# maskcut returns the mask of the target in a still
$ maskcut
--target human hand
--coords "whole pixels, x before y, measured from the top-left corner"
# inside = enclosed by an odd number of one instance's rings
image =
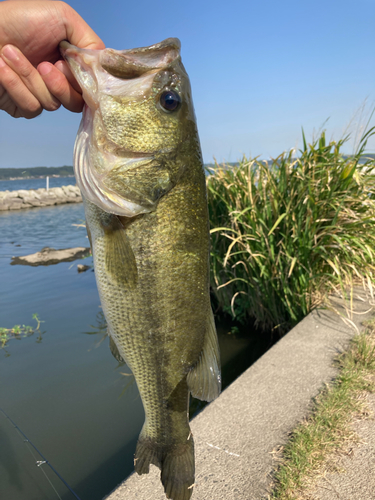
[[[59,42],[66,40],[80,48],[101,49],[106,48],[100,39],[72,7],[61,1],[39,0],[8,0],[0,2],[0,108],[14,117],[34,118],[44,110],[53,111],[59,108],[61,104],[70,111],[81,112],[83,104],[80,88],[59,52]]]

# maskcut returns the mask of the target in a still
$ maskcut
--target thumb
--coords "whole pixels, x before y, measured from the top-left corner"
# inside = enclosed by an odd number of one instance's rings
[[[97,50],[104,49],[105,45],[103,42],[83,19],[74,9],[67,4],[62,3],[64,24],[66,33],[66,39],[72,44],[80,48]]]

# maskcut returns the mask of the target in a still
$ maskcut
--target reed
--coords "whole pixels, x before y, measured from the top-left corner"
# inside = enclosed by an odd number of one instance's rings
[[[211,287],[217,300],[217,309],[230,314],[240,320],[254,319],[257,326],[266,330],[275,329],[281,334],[285,333],[337,288],[346,290],[359,282],[371,286],[375,279],[375,190],[374,159],[363,157],[368,138],[375,133],[375,126],[364,135],[355,154],[349,157],[343,155],[342,146],[348,139],[327,142],[323,131],[318,139],[308,145],[303,133],[303,147],[298,158],[292,158],[292,152],[284,153],[269,162],[244,158],[235,169],[216,164],[207,179],[211,236]]]

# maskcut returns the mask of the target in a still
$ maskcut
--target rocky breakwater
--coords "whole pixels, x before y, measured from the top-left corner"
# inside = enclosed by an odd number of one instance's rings
[[[44,188],[33,190],[4,191],[0,191],[0,211],[9,210],[15,210],[27,208],[40,207],[71,203],[75,203],[82,202],[82,198],[78,186],[69,185],[66,186],[50,188],[48,191]]]

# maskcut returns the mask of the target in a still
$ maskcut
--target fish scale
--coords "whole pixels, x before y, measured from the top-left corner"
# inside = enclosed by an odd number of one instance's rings
[[[87,104],[76,141],[74,168],[84,201],[88,234],[92,247],[97,285],[111,340],[111,351],[117,359],[123,358],[133,372],[145,410],[145,421],[135,450],[135,470],[140,474],[148,473],[150,464],[158,465],[167,498],[174,500],[190,500],[195,479],[194,444],[188,421],[189,394],[209,402],[220,393],[219,351],[209,294],[209,233],[205,178],[188,77],[180,60],[178,39],[169,39],[150,47],[120,51],[109,49],[98,51],[77,49],[66,42],[61,43],[62,52],[81,86]]]

